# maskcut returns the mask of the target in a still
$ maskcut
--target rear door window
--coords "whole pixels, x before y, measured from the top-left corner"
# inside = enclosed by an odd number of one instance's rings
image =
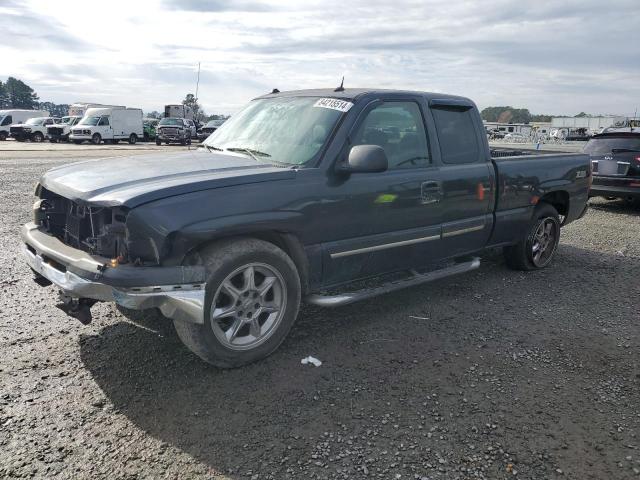
[[[481,159],[481,151],[476,132],[472,115],[472,110],[469,108],[439,106],[437,107],[432,107],[432,111],[436,126],[443,163],[450,164],[462,164],[475,163]]]

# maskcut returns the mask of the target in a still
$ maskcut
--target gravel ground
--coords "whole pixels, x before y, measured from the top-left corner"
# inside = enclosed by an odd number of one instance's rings
[[[169,321],[148,314],[130,321],[111,305],[97,305],[93,324],[84,327],[55,308],[55,291],[36,287],[18,254],[18,226],[29,220],[33,186],[41,171],[77,157],[129,154],[133,151],[61,151],[51,152],[0,152],[0,292],[0,478],[77,478],[346,479],[372,478],[391,479],[640,479],[639,313],[640,215],[618,202],[594,201],[586,218],[564,229],[556,261],[546,270],[528,274],[507,270],[498,254],[486,255],[478,272],[383,296],[367,302],[333,310],[304,307],[290,337],[276,353],[263,362],[233,371],[219,371],[204,364],[181,345]],[[308,354],[324,361],[320,368],[299,363]]]

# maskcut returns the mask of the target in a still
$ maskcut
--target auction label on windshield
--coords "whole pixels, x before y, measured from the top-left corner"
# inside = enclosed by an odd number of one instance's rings
[[[318,100],[313,106],[318,107],[332,109],[337,110],[343,112],[347,112],[353,105],[353,103],[333,98],[323,98]]]

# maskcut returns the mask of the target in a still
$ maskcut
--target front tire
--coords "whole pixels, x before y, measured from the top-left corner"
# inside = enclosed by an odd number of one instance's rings
[[[40,143],[44,141],[44,136],[43,134],[39,132],[36,132],[32,135],[31,140],[36,143]]]
[[[94,133],[96,134],[93,134],[91,141],[94,145],[99,145],[101,142],[102,141],[101,136],[99,133]]]
[[[157,138],[156,137],[155,143],[158,147],[159,146],[161,145],[161,141]]]
[[[205,299],[204,324],[200,325],[174,320],[175,328],[182,342],[193,352],[207,362],[221,368],[239,367],[267,357],[282,343],[296,319],[301,299],[301,283],[295,264],[287,254],[273,244],[257,239],[227,239],[212,245],[193,255],[187,263],[205,265],[208,276]]]
[[[540,203],[536,208],[525,237],[516,245],[505,247],[504,252],[507,265],[511,268],[517,270],[537,270],[547,267],[551,262],[556,252],[560,236],[560,219],[557,211],[552,205],[545,203]]]

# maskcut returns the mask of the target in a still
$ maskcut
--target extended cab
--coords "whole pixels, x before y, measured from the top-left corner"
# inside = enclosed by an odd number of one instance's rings
[[[21,229],[25,259],[41,285],[53,284],[60,290],[61,308],[85,323],[91,320],[90,306],[97,301],[111,301],[130,309],[158,308],[173,320],[181,340],[202,359],[222,367],[239,366],[262,358],[277,349],[295,320],[301,300],[320,306],[343,305],[393,290],[477,269],[480,263],[477,255],[487,248],[502,247],[509,266],[526,271],[547,267],[556,252],[561,227],[581,217],[585,212],[591,178],[590,158],[583,154],[557,154],[492,157],[477,107],[467,98],[432,93],[349,89],[336,91],[330,89],[275,93],[255,99],[214,132],[199,150],[85,162],[58,167],[43,175],[38,185],[33,221]]]

